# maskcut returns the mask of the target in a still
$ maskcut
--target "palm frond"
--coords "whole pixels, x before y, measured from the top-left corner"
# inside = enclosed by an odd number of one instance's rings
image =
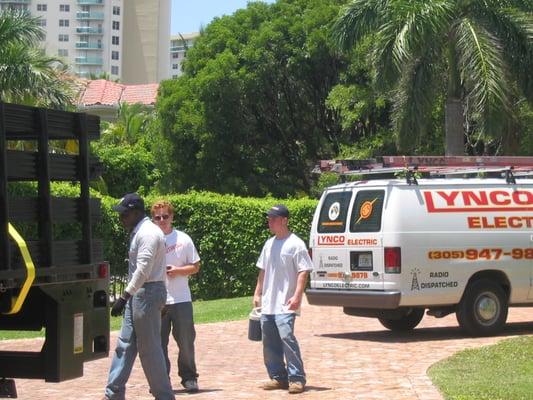
[[[533,12],[533,2],[530,0],[479,0],[475,2],[475,7],[483,7],[487,9],[497,9],[501,8],[502,9],[506,8],[519,10],[525,12]]]
[[[339,17],[333,25],[331,35],[340,48],[347,49],[351,48],[360,40],[367,35],[378,30],[388,9],[390,1],[386,0],[382,1],[368,0],[354,0],[342,9]]]
[[[451,22],[457,14],[456,2],[448,0],[430,0],[432,1],[410,2],[401,7],[401,12],[395,17],[399,22],[396,38],[392,54],[395,62],[399,68],[403,65],[408,62],[411,57],[417,57],[429,48],[436,46],[440,46],[447,38],[447,32]]]
[[[375,35],[375,42],[372,53],[372,60],[376,72],[375,83],[380,90],[388,90],[396,84],[401,74],[402,66],[395,62],[394,61],[393,53],[396,40],[396,31],[392,25],[386,24],[382,26],[381,31]]]
[[[467,18],[463,18],[456,26],[455,33],[458,58],[458,65],[469,102],[474,112],[482,116],[480,129],[486,133],[492,133],[501,128],[501,123],[506,114],[510,110],[508,69],[504,62],[501,42],[481,26],[477,25]]]
[[[427,134],[432,108],[437,97],[438,87],[438,83],[440,76],[435,67],[437,65],[434,58],[437,57],[437,53],[428,52],[425,57],[419,59],[413,60],[408,64],[404,66],[401,79],[394,95],[393,120],[394,129],[397,135],[397,141],[399,150],[405,153],[412,152],[415,148],[421,136]]]
[[[6,101],[27,103],[29,98],[37,99],[35,103],[57,107],[72,104],[73,96],[69,81],[64,79],[64,66],[59,59],[45,55],[41,49],[31,48],[19,43],[0,48],[0,59],[6,60],[1,64],[0,79],[0,95]]]
[[[481,25],[487,30],[493,32],[505,45],[503,49],[504,56],[513,74],[519,82],[518,89],[529,101],[533,101],[533,74],[530,73],[533,69],[533,13],[522,11],[516,8],[511,8],[495,9],[492,8],[488,9],[484,9],[474,15],[477,23]]]
[[[38,25],[39,17],[33,17],[25,11],[21,10],[6,10],[1,12],[0,13],[0,46],[4,46],[10,43],[36,44],[44,35],[44,30]]]

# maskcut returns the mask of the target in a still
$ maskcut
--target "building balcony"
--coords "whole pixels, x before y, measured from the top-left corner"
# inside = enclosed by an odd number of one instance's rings
[[[77,34],[86,35],[92,35],[90,34],[97,35],[103,35],[103,30],[102,28],[88,27],[78,27],[76,28],[76,32]]]
[[[103,65],[103,60],[102,58],[94,57],[76,57],[75,59],[75,63],[79,65]]]
[[[76,14],[76,18],[79,20],[104,20],[104,13],[100,12],[99,12],[78,11]]]
[[[75,73],[78,77],[85,78],[96,78],[102,75],[103,73],[104,72],[100,69],[95,69],[97,70],[89,71],[75,71]],[[92,68],[90,67],[89,67],[90,69]]]
[[[76,43],[76,47],[77,49],[92,50],[102,50],[103,46],[102,44],[85,42],[78,42]]]
[[[104,4],[104,0],[77,0],[77,3],[81,5],[102,5]]]

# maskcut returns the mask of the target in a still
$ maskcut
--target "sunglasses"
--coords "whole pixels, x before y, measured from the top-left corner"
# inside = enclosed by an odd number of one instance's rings
[[[162,214],[164,215],[154,215],[153,218],[156,222],[157,221],[165,220],[169,219],[170,215],[166,214]]]

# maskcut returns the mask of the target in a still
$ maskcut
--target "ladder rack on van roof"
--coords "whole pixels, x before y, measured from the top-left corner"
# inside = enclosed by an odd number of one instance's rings
[[[320,164],[316,165],[312,172],[317,173],[330,172],[339,173],[344,180],[347,175],[381,175],[404,174],[408,185],[417,184],[416,173],[422,173],[434,177],[439,176],[485,174],[499,174],[510,184],[516,183],[515,177],[533,176],[533,157],[491,156],[382,156],[374,159],[360,160],[321,160]]]

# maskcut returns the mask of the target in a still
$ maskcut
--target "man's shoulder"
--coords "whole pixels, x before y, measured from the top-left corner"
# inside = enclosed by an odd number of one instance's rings
[[[269,246],[271,246],[275,239],[275,236],[272,236],[266,240],[264,244],[264,247]]]
[[[139,231],[140,236],[145,237],[151,237],[164,240],[164,235],[161,229],[151,221],[149,220],[145,220],[140,227],[138,233]]]
[[[183,242],[188,241],[192,242],[192,238],[188,234],[183,231],[176,229],[172,230],[176,233],[178,241],[182,241]]]
[[[294,233],[291,232],[291,233],[288,238],[289,243],[290,243],[296,246],[301,246],[306,247],[305,242],[298,236]]]

